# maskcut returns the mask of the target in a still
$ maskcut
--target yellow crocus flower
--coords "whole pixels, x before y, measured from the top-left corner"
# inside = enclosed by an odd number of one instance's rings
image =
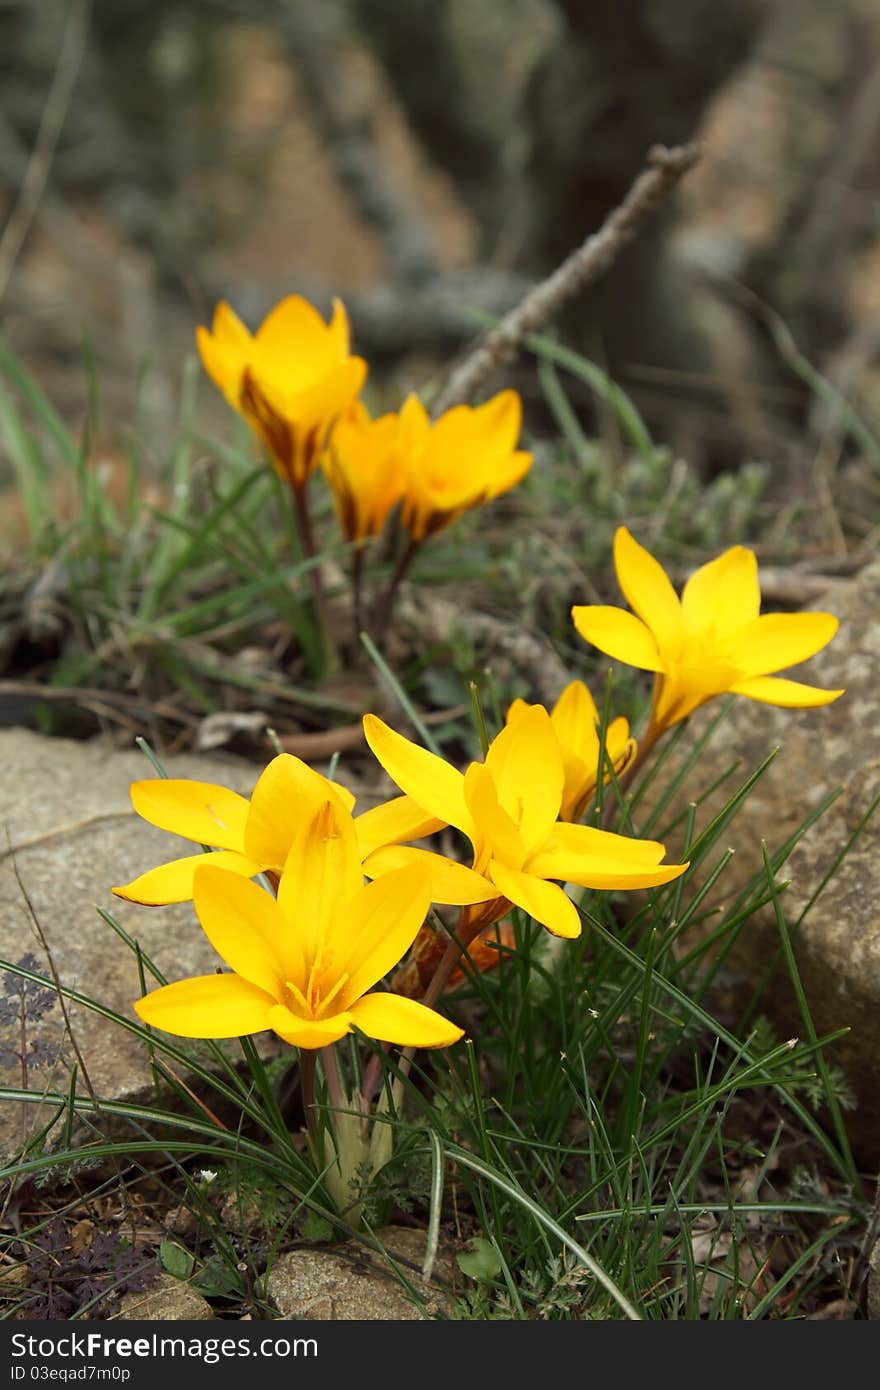
[[[357,835],[351,815],[335,800],[327,800],[302,824],[291,845],[279,882],[277,898],[226,869],[203,865],[195,873],[193,901],[207,939],[233,973],[215,973],[168,984],[139,999],[133,1006],[143,1022],[178,1036],[214,1039],[236,1037],[271,1030],[289,1044],[305,1049],[323,1048],[357,1028],[377,1040],[413,1047],[445,1047],[460,1039],[462,1030],[425,1005],[383,991],[369,992],[409,949],[427,913],[431,896],[430,874],[414,865],[364,886]]]
[[[550,712],[550,722],[558,741],[563,764],[564,780],[560,819],[567,822],[579,822],[596,787],[600,763],[599,730],[601,720],[593,697],[583,681],[573,681],[564,689]],[[609,723],[606,730],[605,754],[619,777],[636,757],[637,745],[629,735],[629,724],[625,718],[617,718]],[[513,700],[507,712],[506,723],[513,723],[532,707],[522,700]],[[608,781],[610,774],[605,771],[604,780]]]
[[[404,478],[400,444],[399,417],[391,412],[374,420],[361,402],[357,401],[336,424],[328,447],[321,457],[321,466],[333,494],[336,513],[342,533],[351,541],[362,541],[380,534],[390,513],[403,496]]]
[[[399,412],[400,447],[405,473],[402,519],[416,544],[452,523],[463,512],[489,501],[518,484],[531,467],[532,455],[516,448],[521,426],[521,402],[518,393],[507,389],[476,408],[465,405],[455,406],[432,423],[422,403],[412,394]]]
[[[425,812],[460,830],[474,846],[473,871],[485,878],[493,893],[467,917],[468,927],[487,925],[503,916],[514,903],[557,936],[579,937],[582,925],[574,903],[553,879],[595,889],[634,889],[660,885],[680,876],[688,865],[662,865],[666,847],[658,842],[633,839],[595,828],[560,822],[565,776],[560,744],[546,709],[533,705],[504,727],[490,745],[484,762],[472,762],[463,774],[441,758],[405,739],[371,713],[363,718],[368,745],[391,778]],[[399,845],[378,850],[366,859],[365,868],[369,874],[419,862],[424,851]]]
[[[160,905],[191,900],[196,871],[206,864],[250,879],[263,872],[277,878],[283,870],[295,838],[304,823],[328,800],[349,813],[356,799],[343,787],[327,779],[292,754],[281,754],[274,758],[259,777],[250,800],[221,785],[190,780],[151,778],[131,784],[130,793],[135,811],[151,824],[212,850],[179,858],[144,873],[130,883],[111,889],[120,898],[147,905]],[[353,822],[362,861],[378,847],[425,836],[442,827],[443,822],[427,814],[403,795],[358,815]],[[425,851],[435,902],[455,904],[475,903],[487,895],[484,881],[462,865]]]
[[[280,302],[269,314],[253,336],[227,303],[221,302],[216,308],[212,329],[197,328],[197,344],[206,371],[231,404],[263,440],[280,475],[298,492],[305,487],[336,419],[349,408],[363,386],[367,369],[364,359],[350,354],[350,329],[344,305],[335,299],[329,325],[306,299],[293,294]]]
[[[650,746],[660,733],[682,720],[714,696],[729,692],[783,707],[814,707],[832,702],[844,691],[825,690],[772,675],[815,654],[831,640],[839,626],[836,616],[823,612],[760,615],[761,599],[756,558],[752,550],[736,545],[700,568],[688,579],[679,598],[661,565],[621,526],[614,539],[614,559],[618,582],[633,612],[600,604],[572,608],[572,616],[579,635],[611,657],[655,673],[651,719],[641,745]]]

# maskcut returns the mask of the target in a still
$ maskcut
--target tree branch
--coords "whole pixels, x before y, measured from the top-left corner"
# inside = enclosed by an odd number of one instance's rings
[[[657,145],[648,152],[646,167],[638,176],[621,204],[611,212],[599,230],[590,236],[546,279],[529,292],[452,372],[433,404],[435,416],[460,402],[468,400],[497,367],[512,357],[528,336],[556,316],[565,303],[606,272],[635,234],[639,223],[662,204],[683,176],[699,159],[699,147],[693,143],[669,149]]]

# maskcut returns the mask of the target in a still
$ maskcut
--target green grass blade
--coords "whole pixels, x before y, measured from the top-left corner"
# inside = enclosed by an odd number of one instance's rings
[[[394,696],[409,719],[425,747],[438,756],[443,757],[441,750],[416,710],[409,697],[368,634],[362,633],[360,639],[390,692]]]
[[[657,452],[645,423],[631,399],[608,375],[592,362],[544,335],[532,334],[526,340],[526,346],[540,358],[547,359],[563,368],[588,385],[592,391],[612,409],[622,429],[638,453],[648,462],[653,464]]]
[[[445,1151],[452,1161],[471,1170],[498,1189],[523,1208],[546,1230],[566,1248],[585,1266],[619,1306],[627,1318],[636,1321],[641,1320],[641,1315],[633,1304],[607,1273],[580,1244],[572,1239],[547,1212],[514,1182],[506,1178],[477,1156],[448,1141],[444,1145]]]
[[[768,852],[765,843],[762,850],[766,875],[785,960],[808,1041],[813,1045],[817,1046],[817,1034],[801,979]],[[832,1125],[849,1174],[849,1179],[854,1188],[858,1187],[860,1179],[851,1148],[838,1099],[822,1052],[818,1048],[814,1057],[821,1082],[825,1101],[832,1119]]]
[[[37,437],[27,428],[21,415],[8,395],[0,389],[0,435],[12,467],[24,510],[31,544],[38,549],[54,514],[49,470]]]

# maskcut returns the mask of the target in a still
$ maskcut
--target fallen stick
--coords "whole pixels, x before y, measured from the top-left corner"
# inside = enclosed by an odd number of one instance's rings
[[[590,235],[549,277],[527,292],[519,304],[491,329],[459,366],[454,369],[433,403],[433,413],[437,415],[455,405],[469,400],[484,381],[497,367],[511,358],[529,335],[553,319],[565,303],[608,270],[626,244],[632,240],[642,219],[660,206],[684,175],[698,160],[700,151],[696,143],[670,148],[660,145],[651,148],[647,156],[646,166],[633,183],[622,203],[610,213],[598,231]]]

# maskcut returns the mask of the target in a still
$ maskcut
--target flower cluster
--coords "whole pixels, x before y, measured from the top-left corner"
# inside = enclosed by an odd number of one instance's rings
[[[559,720],[558,710],[595,708],[584,686],[567,691],[551,715],[541,706],[515,706],[482,762],[472,762],[464,772],[405,739],[372,714],[364,717],[365,735],[378,760],[405,794],[355,816],[353,796],[290,754],[280,754],[265,769],[249,799],[216,784],[158,778],[132,784],[133,807],[150,823],[207,847],[202,853],[170,861],[113,890],[119,897],[150,905],[192,900],[202,929],[232,972],[163,986],[135,1006],[143,1020],[188,1037],[230,1037],[271,1029],[300,1048],[322,1048],[356,1027],[376,1039],[414,1046],[440,1046],[462,1035],[454,1026],[424,1018],[424,1007],[394,995],[366,993],[400,961],[415,941],[432,902],[460,906],[459,937],[471,938],[518,906],[559,937],[575,938],[581,931],[580,915],[560,882],[596,889],[632,889],[667,884],[687,866],[663,863],[664,845],[575,824],[561,817],[596,786],[601,758],[595,724],[580,750],[566,744],[578,720]],[[472,866],[410,843],[449,825],[463,832],[473,847]],[[248,881],[263,874],[272,892]],[[582,755],[594,745],[592,769]]]
[[[277,471],[301,497],[312,474],[320,468],[332,491],[338,523],[347,540],[360,544],[380,534],[396,508],[412,545],[418,545],[463,514],[517,485],[531,466],[531,454],[518,449],[522,408],[517,393],[507,389],[479,407],[455,406],[432,423],[422,402],[411,394],[399,412],[372,418],[359,396],[367,374],[366,362],[350,353],[349,323],[343,305],[335,300],[329,325],[305,299],[293,294],[276,306],[253,336],[225,302],[218,305],[211,330],[200,326],[196,338],[206,372],[264,443]]]
[[[133,807],[148,822],[200,845],[203,852],[166,863],[113,890],[121,898],[152,905],[191,900],[207,937],[232,972],[164,986],[136,1004],[142,1019],[190,1038],[238,1036],[269,1029],[302,1049],[322,1048],[356,1028],[379,1040],[415,1047],[446,1045],[462,1034],[416,1000],[372,990],[414,945],[423,964],[424,922],[431,903],[456,905],[461,911],[450,949],[465,949],[517,907],[560,939],[580,936],[581,917],[564,884],[599,891],[657,887],[676,879],[688,865],[664,863],[665,845],[580,823],[601,781],[628,777],[659,735],[715,696],[727,691],[786,706],[822,705],[841,695],[770,674],[815,653],[833,637],[838,621],[828,613],[763,615],[754,553],[736,546],[690,576],[680,599],[657,561],[622,527],[614,540],[618,580],[634,612],[597,605],[572,609],[578,632],[608,654],[655,672],[654,698],[646,731],[637,747],[626,720],[616,717],[603,731],[595,702],[583,682],[571,682],[551,710],[517,699],[483,758],[460,769],[402,736],[372,713],[363,717],[366,743],[402,794],[355,816],[353,795],[291,754],[280,754],[264,769],[249,799],[218,785],[185,780],[146,780],[131,785]],[[449,826],[472,846],[470,866],[414,843]],[[456,962],[451,958],[421,985],[436,999]]]
[[[162,986],[134,1005],[143,1021],[186,1038],[229,1038],[271,1029],[286,1042],[308,1050],[328,1046],[357,1027],[378,1040],[424,1047],[446,1046],[461,1037],[463,1031],[420,1003],[372,989],[412,944],[430,905],[430,876],[418,867],[401,869],[365,886],[353,817],[337,800],[328,800],[296,829],[275,896],[236,874],[206,863],[193,876],[193,900],[203,931],[231,973],[211,974]]]
[[[736,545],[692,574],[679,597],[659,563],[621,526],[613,542],[617,578],[631,611],[604,605],[576,606],[571,617],[580,636],[608,655],[655,674],[652,709],[637,743],[623,717],[601,718],[587,686],[572,680],[551,709],[517,699],[482,757],[461,768],[404,737],[373,713],[363,716],[367,746],[401,794],[357,814],[351,792],[288,753],[273,758],[247,798],[219,785],[179,779],[136,781],[131,790],[134,808],[145,820],[200,847],[113,889],[122,898],[153,906],[188,900],[225,969],[155,988],[133,1005],[143,1022],[187,1038],[234,1038],[269,1031],[299,1050],[304,1102],[314,1153],[324,1163],[323,1139],[315,1119],[314,1054],[318,1052],[336,1119],[330,1121],[340,1193],[362,1160],[374,1165],[392,1131],[367,1144],[365,1128],[378,1073],[367,1068],[358,1099],[345,1098],[332,1045],[353,1032],[406,1049],[448,1047],[464,1034],[435,1007],[466,957],[476,971],[500,962],[487,934],[511,944],[500,929],[515,908],[563,941],[581,936],[580,890],[615,892],[661,887],[681,877],[688,863],[667,863],[665,844],[600,827],[601,789],[612,780],[619,797],[658,737],[717,695],[728,692],[791,708],[822,705],[841,695],[774,674],[819,652],[833,637],[838,621],[829,613],[763,614],[754,553]],[[206,370],[265,445],[278,473],[290,484],[307,546],[311,532],[304,493],[316,471],[330,484],[339,526],[353,548],[354,608],[358,620],[361,554],[395,513],[407,540],[386,597],[387,611],[413,550],[463,514],[515,486],[530,468],[531,456],[518,448],[522,409],[516,392],[504,391],[478,407],[456,406],[433,421],[414,395],[396,412],[373,419],[359,397],[367,365],[350,352],[348,316],[336,301],[329,324],[305,300],[293,295],[275,308],[253,336],[225,303],[197,339]],[[423,841],[451,829],[469,848],[460,863],[447,832],[441,852]],[[458,908],[454,927],[432,913],[432,904]],[[398,1063],[398,1081],[407,1073],[410,1051]]]

